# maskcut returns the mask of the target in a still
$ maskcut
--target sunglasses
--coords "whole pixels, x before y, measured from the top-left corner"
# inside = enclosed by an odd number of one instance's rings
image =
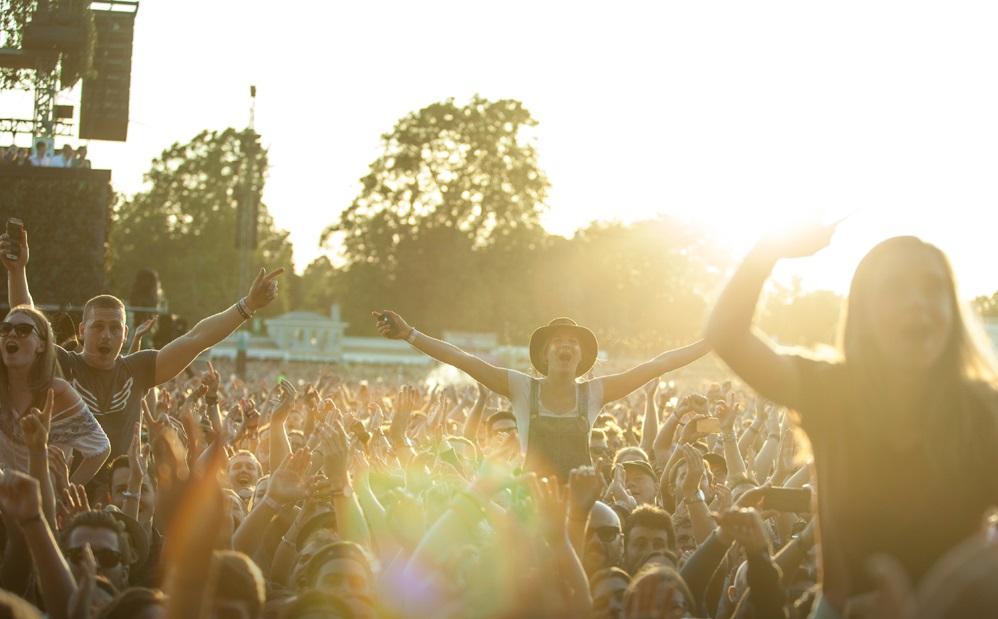
[[[610,543],[617,539],[621,532],[619,528],[612,526],[606,526],[602,527],[596,527],[594,530],[600,540],[605,543]]]
[[[121,562],[121,552],[110,549],[92,549],[93,554],[97,563],[101,568],[110,569],[118,566]],[[84,555],[84,547],[69,548],[66,554],[69,561],[75,564],[82,563]]]
[[[13,333],[15,337],[19,339],[24,338],[32,334],[36,329],[34,325],[29,323],[18,323],[0,322],[0,337],[8,337]]]

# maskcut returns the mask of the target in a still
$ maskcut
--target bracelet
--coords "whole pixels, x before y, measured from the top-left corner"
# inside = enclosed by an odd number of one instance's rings
[[[409,334],[406,338],[406,341],[412,345],[414,345],[416,337],[419,332],[414,328],[412,328]]]
[[[34,515],[19,521],[19,525],[23,528],[27,526],[36,522],[42,522],[41,514],[36,514]]]
[[[127,490],[122,492],[122,496],[127,499],[129,498],[134,499],[139,499],[140,497],[140,492],[135,492],[127,491]]]
[[[248,306],[246,303],[245,296],[237,302],[235,306],[237,310],[243,318],[245,320],[249,320],[252,318],[252,314],[249,310]]]

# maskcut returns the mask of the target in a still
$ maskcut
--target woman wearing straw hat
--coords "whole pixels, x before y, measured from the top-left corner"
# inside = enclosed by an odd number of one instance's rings
[[[598,343],[593,332],[568,318],[558,318],[533,332],[529,347],[532,365],[544,378],[536,379],[517,371],[495,366],[453,345],[426,335],[413,328],[395,312],[385,310],[374,313],[379,331],[385,337],[405,340],[428,356],[461,370],[494,392],[511,400],[522,452],[526,454],[526,468],[541,475],[556,475],[565,482],[572,468],[591,464],[589,449],[589,431],[603,404],[623,398],[652,379],[688,364],[707,353],[710,348],[702,341],[664,353],[627,371],[584,381],[577,380],[591,369],[597,357]]]

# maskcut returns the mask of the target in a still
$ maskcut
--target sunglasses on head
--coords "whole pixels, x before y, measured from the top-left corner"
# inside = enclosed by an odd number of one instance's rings
[[[118,566],[121,562],[121,552],[110,549],[92,549],[93,554],[97,563],[101,568],[110,569]],[[70,548],[66,554],[69,561],[75,564],[82,563],[84,555],[84,547]]]
[[[617,539],[621,532],[619,528],[612,526],[606,526],[602,527],[596,527],[594,530],[600,540],[605,543],[610,543]]]
[[[24,338],[36,331],[35,325],[28,323],[18,323],[0,322],[0,337],[8,337],[13,333],[16,338]]]

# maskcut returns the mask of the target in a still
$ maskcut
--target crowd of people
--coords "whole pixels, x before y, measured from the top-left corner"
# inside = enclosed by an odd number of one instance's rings
[[[241,379],[229,367],[195,360],[276,297],[280,272],[260,272],[246,296],[159,350],[142,350],[127,328],[125,306],[114,296],[98,295],[88,302],[75,340],[57,343],[46,317],[35,309],[27,283],[28,237],[0,239],[12,310],[0,324],[0,508],[3,520],[0,607],[5,616],[71,618],[167,617],[270,618],[352,617],[847,618],[915,619],[998,616],[995,464],[996,370],[992,353],[974,336],[973,319],[961,311],[948,261],[939,250],[915,238],[889,239],[871,251],[854,274],[841,359],[821,361],[776,350],[752,330],[754,309],[769,273],[780,259],[810,255],[828,244],[833,229],[819,226],[789,238],[766,238],[749,254],[721,295],[702,339],[620,372],[600,372],[597,335],[569,318],[554,319],[532,333],[529,373],[498,366],[421,332],[389,309],[372,312],[377,330],[467,374],[467,384],[428,385],[425,370],[379,367],[266,366]],[[707,383],[671,379],[670,373],[714,353],[732,370],[731,380]]]
[[[86,145],[82,145],[74,149],[71,145],[65,144],[56,152],[50,152],[48,141],[38,140],[35,144],[34,148],[22,147],[12,144],[0,150],[0,166],[30,166],[35,167],[91,169],[91,163],[88,157],[88,150]]]

